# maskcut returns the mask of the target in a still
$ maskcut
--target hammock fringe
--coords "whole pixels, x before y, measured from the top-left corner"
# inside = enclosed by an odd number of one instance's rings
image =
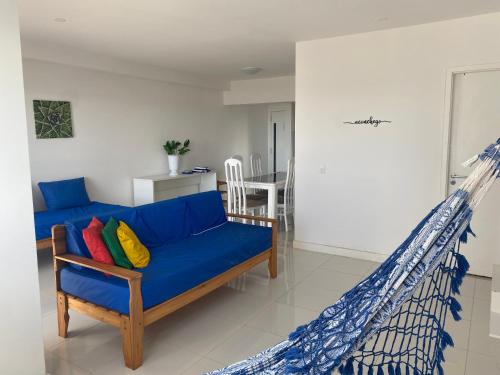
[[[469,270],[470,266],[467,260],[464,255],[460,254],[461,253],[456,253],[455,257],[457,261],[457,268],[461,273],[462,276],[465,276],[466,272]]]
[[[302,358],[301,354],[302,356],[301,350],[297,347],[292,347],[287,352],[286,351],[285,358],[291,362],[300,360]]]
[[[444,375],[444,370],[440,363],[438,363],[437,366],[438,371],[439,375]]]
[[[343,369],[343,372],[340,373],[343,375],[354,375],[354,366],[353,364],[354,360],[351,356],[346,362]]]
[[[459,288],[462,284],[466,274],[469,269],[469,264],[465,257],[461,254],[455,251],[454,255],[456,260],[456,264],[453,275],[451,280],[451,284],[450,286],[453,294],[461,294]]]
[[[358,368],[357,375],[363,375],[363,370],[364,368],[363,363],[359,362],[361,363],[358,363]]]
[[[288,337],[289,340],[291,341],[295,341],[300,338],[305,331],[306,331],[307,325],[302,325],[298,327],[297,327],[295,331],[291,332]]]
[[[392,362],[387,365],[388,375],[395,375],[395,369]]]
[[[476,237],[476,235],[472,230],[470,224],[469,224],[466,229],[461,235],[460,238],[460,242],[466,244],[468,240],[468,234],[470,234],[474,237]]]
[[[462,308],[460,304],[454,297],[450,296],[449,298],[448,296],[448,303],[450,307],[450,311],[456,321],[460,321],[462,319],[459,313],[461,310],[462,312]]]
[[[454,343],[452,338],[450,334],[443,330],[442,329],[441,344],[441,349],[444,350],[449,346],[454,347]]]

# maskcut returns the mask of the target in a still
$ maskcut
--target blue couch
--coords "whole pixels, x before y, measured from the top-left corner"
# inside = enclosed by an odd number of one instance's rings
[[[90,204],[81,206],[74,207],[55,210],[48,210],[38,211],[34,213],[35,231],[38,249],[43,249],[51,246],[51,230],[52,226],[63,223],[68,220],[75,220],[84,217],[89,217],[114,213],[114,212],[123,210],[126,206],[115,205],[98,202],[90,202]]]
[[[127,341],[142,341],[142,329],[147,325],[204,295],[261,262],[268,261],[271,278],[276,276],[276,235],[277,225],[275,219],[257,218],[262,222],[273,227],[253,225],[232,221],[228,221],[219,192],[211,191],[113,212],[112,216],[127,223],[150,251],[151,259],[147,268],[130,270],[98,263],[92,260],[82,237],[82,229],[87,226],[91,218],[67,221],[64,226],[56,226],[53,230],[56,279],[58,298],[59,334],[65,338],[67,331],[67,308],[73,308],[106,322],[122,327],[125,363],[129,368],[137,368],[142,362],[142,343],[139,351],[133,342],[127,350]],[[105,223],[111,214],[96,216]],[[123,331],[123,324],[129,329]]]

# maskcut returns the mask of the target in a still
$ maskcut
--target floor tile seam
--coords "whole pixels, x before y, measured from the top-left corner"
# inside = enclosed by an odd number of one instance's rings
[[[60,355],[53,351],[48,350],[52,356],[53,356],[60,360],[69,364],[70,366],[82,371],[83,371],[92,375],[96,375],[95,374],[92,370],[91,372],[90,370],[78,365],[71,360]]]

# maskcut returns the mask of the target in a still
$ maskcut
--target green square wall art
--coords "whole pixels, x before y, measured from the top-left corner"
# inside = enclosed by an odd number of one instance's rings
[[[68,138],[73,137],[71,107],[70,102],[66,101],[33,100],[34,115],[35,123],[36,137],[40,139],[55,138]]]

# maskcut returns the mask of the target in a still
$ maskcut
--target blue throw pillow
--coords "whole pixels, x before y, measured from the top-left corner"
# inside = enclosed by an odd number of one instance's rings
[[[49,182],[40,182],[38,185],[44,198],[48,210],[56,210],[88,205],[90,202],[85,186],[84,176],[80,178]]]
[[[87,258],[91,259],[90,253],[83,239],[81,224],[82,220],[80,220],[75,222],[67,221],[64,223],[66,228],[66,249],[68,253]],[[84,222],[87,224],[91,222],[91,218],[87,218]],[[79,266],[75,266],[75,268],[82,268]]]

